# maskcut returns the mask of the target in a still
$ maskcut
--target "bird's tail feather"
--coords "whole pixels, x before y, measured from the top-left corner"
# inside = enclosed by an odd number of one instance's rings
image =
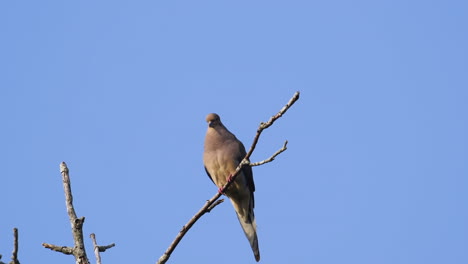
[[[231,201],[234,206],[236,213],[236,214],[244,232],[249,242],[257,262],[260,260],[260,254],[258,244],[258,240],[256,230],[256,223],[252,205],[248,207],[250,207],[250,210],[246,213],[248,214],[243,213],[241,208],[235,201],[231,199]]]

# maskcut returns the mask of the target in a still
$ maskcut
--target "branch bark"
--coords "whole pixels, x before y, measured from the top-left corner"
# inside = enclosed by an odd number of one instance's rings
[[[96,240],[95,235],[93,232],[90,236],[93,242],[95,257],[96,255],[96,262],[97,264],[101,264],[101,261],[100,252],[105,252],[106,250],[115,246],[115,243],[109,244],[111,245],[104,246],[100,246],[98,245]]]
[[[220,197],[232,183],[235,179],[244,166],[252,166],[249,159],[255,149],[258,142],[260,136],[264,129],[268,128],[288,110],[299,98],[300,93],[296,92],[293,96],[288,102],[277,114],[273,116],[266,122],[262,122],[259,127],[255,136],[252,144],[249,150],[244,158],[233,173],[230,176],[230,181],[227,182],[220,191],[207,201],[203,207],[184,225],[163,255],[159,259],[156,264],[162,264],[166,263],[177,246],[182,239],[191,227],[206,213],[210,211],[218,204],[212,206]],[[278,155],[286,150],[287,140],[282,148],[274,154],[268,159],[264,161],[258,163],[252,163],[256,166],[267,163],[273,160]]]
[[[73,204],[73,198],[71,188],[71,183],[69,175],[69,170],[65,162],[60,163],[60,169],[62,176],[63,186],[65,194],[65,199],[67,211],[70,220],[72,231],[73,238],[74,242],[74,247],[61,246],[57,246],[52,244],[44,243],[42,244],[45,248],[68,255],[74,255],[76,264],[90,264],[86,254],[83,236],[83,225],[85,217],[78,218],[75,212]],[[100,252],[104,252],[108,248],[115,246],[114,244],[107,246],[99,246],[95,245],[95,249],[98,248]]]
[[[14,241],[14,245],[12,253],[12,261],[8,264],[20,264],[20,263],[18,259],[18,229],[16,228],[13,229]]]
[[[8,264],[20,264],[20,263],[18,259],[18,230],[17,228],[13,228],[13,234],[14,238],[13,243],[13,248],[11,260]],[[6,264],[5,262],[1,261],[2,256],[0,253],[0,264]]]
[[[221,200],[218,200],[206,209],[207,214],[208,213],[218,205],[224,202],[224,199],[219,199]]]
[[[46,248],[59,252],[66,254],[72,254],[75,258],[76,264],[90,264],[86,254],[84,243],[83,235],[83,231],[82,229],[85,217],[78,218],[75,212],[73,205],[73,198],[71,188],[71,184],[69,174],[69,170],[65,162],[60,163],[60,169],[62,176],[63,186],[65,194],[65,199],[67,211],[70,220],[74,242],[74,247],[72,248],[63,246],[61,247],[45,243],[41,244]]]
[[[65,246],[57,246],[52,244],[44,243],[41,245],[44,246],[44,247],[57,252],[60,252],[67,255],[72,255],[73,253],[73,248]]]
[[[101,264],[101,258],[99,252],[99,248],[96,241],[95,234],[93,233],[91,234],[90,235],[90,236],[93,242],[95,256],[96,258],[96,264]]]

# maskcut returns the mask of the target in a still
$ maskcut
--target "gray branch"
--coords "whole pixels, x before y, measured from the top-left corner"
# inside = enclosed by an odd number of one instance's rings
[[[74,242],[74,247],[61,246],[57,246],[52,244],[44,243],[42,244],[45,248],[68,255],[74,255],[76,264],[90,264],[86,254],[83,236],[83,226],[85,219],[85,217],[78,218],[75,212],[73,205],[73,198],[71,188],[71,184],[69,174],[69,170],[65,162],[60,163],[60,169],[62,176],[63,186],[65,194],[65,199],[67,211],[70,220],[72,231],[73,238]],[[112,246],[106,246],[106,249]],[[105,251],[104,248],[101,252]]]
[[[221,188],[219,192],[206,202],[204,206],[184,225],[163,255],[159,259],[156,264],[162,264],[166,263],[177,246],[182,239],[188,231],[195,223],[195,222],[205,214],[213,209],[217,204],[213,205],[220,197],[231,184],[233,182],[244,166],[251,166],[249,159],[253,152],[255,148],[259,138],[263,130],[269,127],[289,109],[299,98],[300,93],[296,92],[293,96],[283,108],[275,115],[270,118],[270,120],[264,123],[262,122],[257,130],[256,136],[255,136],[252,144],[249,150],[244,158],[233,173],[229,177],[230,180]],[[282,152],[286,150],[287,140],[282,149],[280,150],[271,157],[261,163],[263,164],[271,161],[278,155]],[[254,166],[261,165],[261,164],[258,164]]]
[[[73,248],[65,246],[58,246],[51,244],[46,243],[42,243],[42,246],[51,250],[58,252],[60,252],[67,255],[72,255],[73,253]]]
[[[99,246],[96,241],[95,235],[93,232],[90,236],[93,242],[95,257],[96,255],[96,262],[97,264],[101,264],[101,261],[100,252],[104,252],[108,249],[115,246],[115,244],[114,243],[106,246]]]
[[[251,163],[250,164],[251,167],[256,166],[262,165],[266,163],[268,163],[274,160],[276,157],[277,156],[283,152],[287,149],[287,145],[288,141],[285,141],[283,147],[276,152],[269,158],[265,160],[259,162]]]

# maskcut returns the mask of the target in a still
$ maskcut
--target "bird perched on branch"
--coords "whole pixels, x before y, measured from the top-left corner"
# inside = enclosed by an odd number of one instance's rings
[[[206,172],[215,185],[221,189],[227,182],[246,155],[245,147],[222,123],[219,116],[215,112],[207,115],[206,120],[208,123],[208,127],[205,139],[203,159]],[[225,194],[230,200],[236,212],[239,221],[250,244],[257,262],[260,260],[260,256],[256,231],[256,225],[254,213],[254,195],[255,187],[253,179],[252,168],[246,165],[225,192]]]

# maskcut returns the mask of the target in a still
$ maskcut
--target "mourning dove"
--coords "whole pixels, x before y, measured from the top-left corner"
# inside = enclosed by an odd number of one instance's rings
[[[245,146],[222,124],[219,115],[212,113],[207,115],[206,120],[208,123],[208,127],[205,140],[203,159],[206,172],[215,185],[221,188],[225,185],[228,179],[246,155]],[[235,180],[224,193],[230,200],[236,212],[239,221],[247,238],[249,241],[257,262],[260,260],[260,256],[256,231],[256,225],[254,213],[254,194],[255,188],[251,166],[245,166]]]

